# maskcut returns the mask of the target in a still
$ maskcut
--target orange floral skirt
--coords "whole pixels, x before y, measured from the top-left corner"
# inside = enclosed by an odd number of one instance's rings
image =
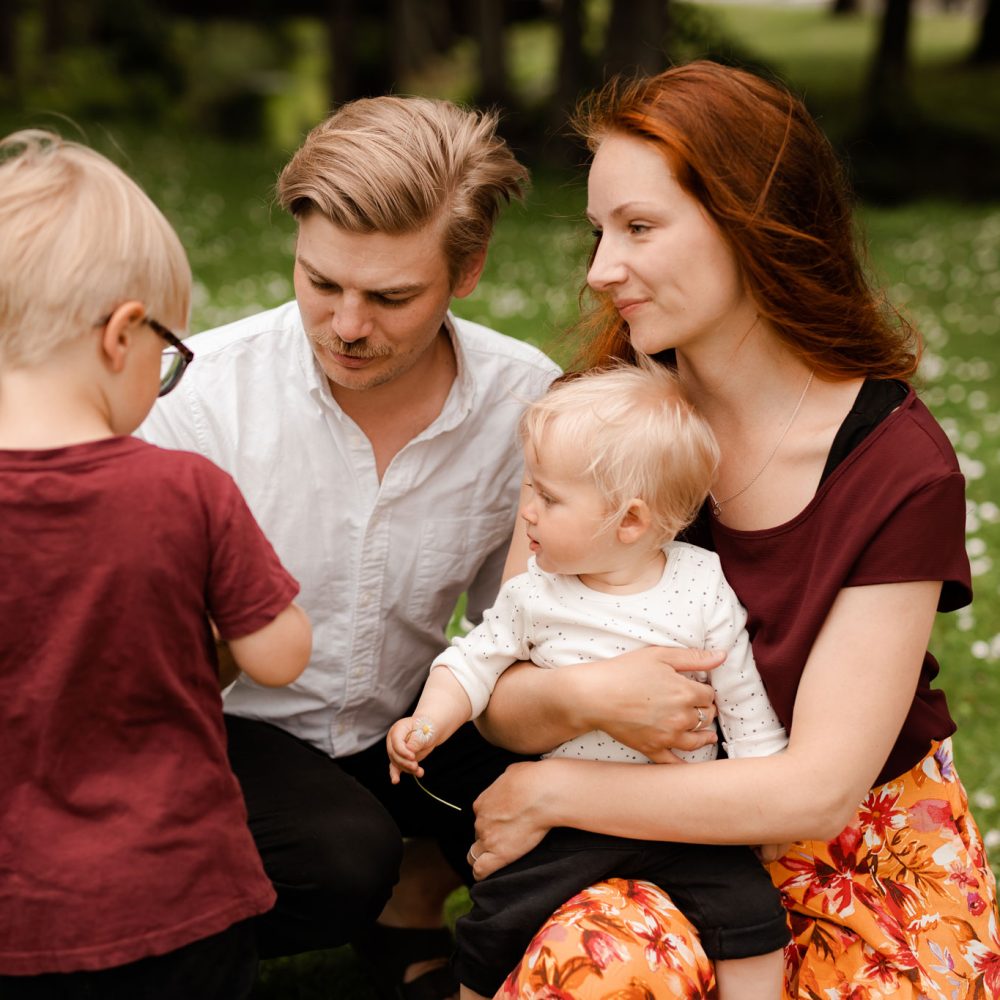
[[[870,791],[853,821],[834,841],[799,841],[768,869],[783,894],[793,938],[786,951],[784,998],[788,1000],[989,1000],[1000,997],[1000,943],[995,882],[961,782],[955,773],[949,740],[934,746],[926,758],[905,775]],[[563,905],[538,932],[521,962],[496,995],[497,1000],[655,1000],[708,1000],[716,995],[714,973],[692,926],[661,891],[649,883],[613,879],[589,888]]]

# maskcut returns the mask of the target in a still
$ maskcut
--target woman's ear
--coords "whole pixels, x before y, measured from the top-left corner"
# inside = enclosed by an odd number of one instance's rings
[[[652,518],[648,504],[640,498],[633,498],[629,502],[627,507],[618,524],[617,535],[619,542],[626,544],[631,544],[639,540],[651,526]]]
[[[102,357],[112,372],[117,373],[124,369],[135,326],[144,319],[146,312],[145,304],[136,300],[130,300],[117,307],[111,314],[101,333],[100,345]]]

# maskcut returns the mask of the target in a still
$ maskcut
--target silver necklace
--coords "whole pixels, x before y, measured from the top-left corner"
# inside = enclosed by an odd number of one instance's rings
[[[708,497],[711,503],[711,509],[714,516],[719,517],[723,506],[740,496],[751,488],[764,472],[771,462],[795,420],[801,408],[814,377],[814,371],[810,371],[806,384],[790,417],[777,440],[773,448],[755,475],[740,489],[723,499],[716,499],[713,493],[709,492]]]

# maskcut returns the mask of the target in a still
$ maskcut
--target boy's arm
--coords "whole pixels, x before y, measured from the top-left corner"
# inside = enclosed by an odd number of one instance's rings
[[[229,649],[237,667],[259,684],[270,687],[282,686],[295,680],[308,664],[312,648],[312,631],[308,617],[297,604],[291,603],[267,624],[253,633],[229,640]]]

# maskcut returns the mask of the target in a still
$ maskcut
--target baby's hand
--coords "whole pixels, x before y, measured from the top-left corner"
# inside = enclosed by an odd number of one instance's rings
[[[422,718],[408,717],[399,720],[391,727],[387,735],[387,749],[390,760],[389,770],[391,783],[398,785],[402,772],[414,774],[418,778],[423,776],[424,772],[418,762],[429,754],[436,742],[435,728],[429,720]]]

